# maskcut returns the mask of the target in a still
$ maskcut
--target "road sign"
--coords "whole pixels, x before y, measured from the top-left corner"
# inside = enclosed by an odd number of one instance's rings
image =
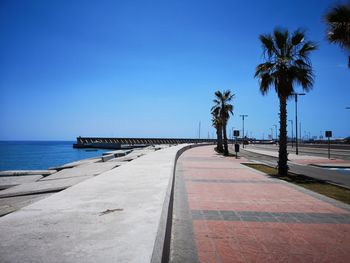
[[[239,137],[239,130],[234,130],[234,135],[235,137]]]
[[[325,131],[325,137],[329,138],[332,137],[332,131]]]

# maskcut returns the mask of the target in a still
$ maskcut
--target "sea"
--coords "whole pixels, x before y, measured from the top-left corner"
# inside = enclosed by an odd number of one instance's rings
[[[88,158],[100,156],[105,152],[111,150],[101,149],[77,149],[73,148],[74,141],[0,141],[0,171],[11,170],[39,170],[62,165],[71,162]]]

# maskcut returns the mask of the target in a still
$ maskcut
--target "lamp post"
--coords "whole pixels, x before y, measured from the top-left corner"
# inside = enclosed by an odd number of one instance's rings
[[[292,149],[293,147],[293,142],[294,138],[293,133],[293,120],[289,120],[290,123],[291,121],[292,135]]]
[[[271,138],[273,142],[273,128],[270,128],[271,132]]]
[[[244,118],[249,116],[247,115],[240,115],[241,118],[242,116],[243,128],[242,134],[243,132],[242,137],[243,141],[242,139],[243,147],[244,149]]]
[[[277,125],[273,125],[275,128],[275,132],[276,138],[275,136],[276,140],[276,144],[278,139],[277,132]]]
[[[199,121],[198,133],[198,137],[200,140],[201,136],[201,121]]]
[[[306,94],[304,93],[293,93],[293,94],[295,98],[295,119],[296,129],[296,133],[298,136],[298,127],[297,122],[298,124],[297,117],[297,107],[298,95],[300,95],[301,96]],[[298,156],[298,137],[297,135],[296,138],[296,153]]]
[[[350,107],[346,107],[344,108],[350,110]],[[350,62],[349,61],[349,63],[350,63]]]

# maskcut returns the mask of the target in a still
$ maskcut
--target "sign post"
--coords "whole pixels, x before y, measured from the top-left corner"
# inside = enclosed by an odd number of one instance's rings
[[[329,138],[328,139],[328,159],[330,159],[330,139],[332,136],[332,131],[325,131],[325,137]]]
[[[236,159],[238,158],[239,146],[239,144],[237,142],[237,137],[239,137],[239,130],[234,130],[235,142],[235,147]]]

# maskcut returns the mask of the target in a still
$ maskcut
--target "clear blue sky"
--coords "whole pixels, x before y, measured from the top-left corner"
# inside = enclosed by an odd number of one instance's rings
[[[313,91],[299,99],[299,118],[302,123],[302,134],[318,135],[325,130],[332,130],[336,138],[350,135],[350,110],[344,110],[350,103],[350,70],[346,68],[347,53],[325,41],[325,27],[321,17],[334,2],[329,0],[261,1],[204,1],[177,0],[171,1],[33,1],[1,0],[0,8],[0,140],[74,139],[78,136],[159,137],[197,137],[200,120],[202,137],[212,136],[210,109],[214,91],[229,89],[236,94],[234,114],[229,123],[230,128],[242,129],[240,114],[249,114],[244,126],[249,135],[266,138],[272,126],[278,123],[278,101],[273,89],[265,98],[260,94],[257,79],[253,78],[256,65],[262,62],[262,51],[258,36],[263,33],[270,33],[277,26],[285,27],[292,31],[300,27],[307,30],[308,39],[318,42],[320,48],[311,57],[316,76]],[[294,119],[294,100],[288,103],[288,119]]]

